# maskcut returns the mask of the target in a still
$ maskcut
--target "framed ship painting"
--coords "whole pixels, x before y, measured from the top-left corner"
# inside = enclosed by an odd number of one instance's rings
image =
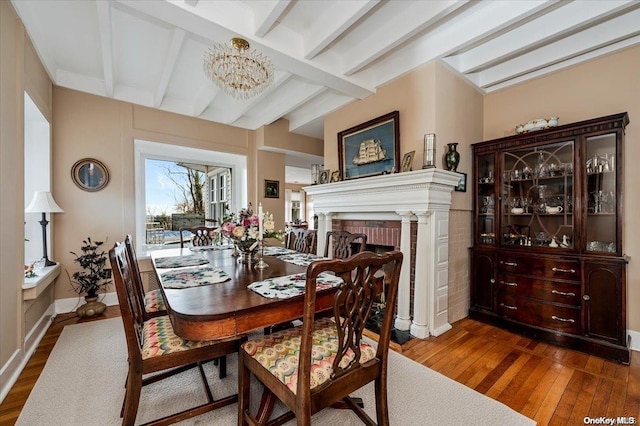
[[[394,111],[387,114],[338,133],[338,145],[339,167],[341,180],[347,180],[383,174],[393,173],[400,169],[399,148],[399,111]]]

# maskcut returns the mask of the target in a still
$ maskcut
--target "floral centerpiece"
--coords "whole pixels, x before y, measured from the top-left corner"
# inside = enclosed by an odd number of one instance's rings
[[[242,209],[237,213],[232,213],[225,217],[221,228],[223,236],[229,238],[241,252],[248,253],[257,251],[259,239],[274,238],[282,242],[283,238],[283,231],[276,231],[272,213],[265,212],[262,215],[254,213],[250,202],[248,207]]]

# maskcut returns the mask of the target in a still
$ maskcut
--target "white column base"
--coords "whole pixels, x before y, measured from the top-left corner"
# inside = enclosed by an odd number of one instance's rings
[[[407,319],[397,318],[395,320],[394,327],[395,329],[405,331],[410,330],[411,324],[411,319]]]
[[[410,332],[412,336],[422,339],[426,339],[430,336],[429,331],[429,327],[426,325],[419,325],[415,323],[413,323],[410,328]]]

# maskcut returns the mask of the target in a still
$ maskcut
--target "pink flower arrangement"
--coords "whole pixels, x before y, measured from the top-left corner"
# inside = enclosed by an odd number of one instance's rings
[[[242,249],[247,249],[255,244],[259,237],[260,218],[253,212],[251,204],[247,208],[243,208],[239,213],[233,213],[225,218],[221,228],[222,234],[226,237],[232,239],[237,246]],[[263,238],[275,238],[282,241],[282,232],[274,230],[273,216],[269,213],[265,213],[263,219]]]

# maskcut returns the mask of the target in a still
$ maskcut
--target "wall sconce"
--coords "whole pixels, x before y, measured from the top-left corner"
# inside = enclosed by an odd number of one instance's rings
[[[435,133],[429,134],[424,134],[424,146],[423,169],[432,168],[436,167],[435,164],[435,154],[436,150],[435,145]]]
[[[319,172],[321,164],[312,164],[311,167],[311,173],[312,185],[314,185],[318,184]]]

